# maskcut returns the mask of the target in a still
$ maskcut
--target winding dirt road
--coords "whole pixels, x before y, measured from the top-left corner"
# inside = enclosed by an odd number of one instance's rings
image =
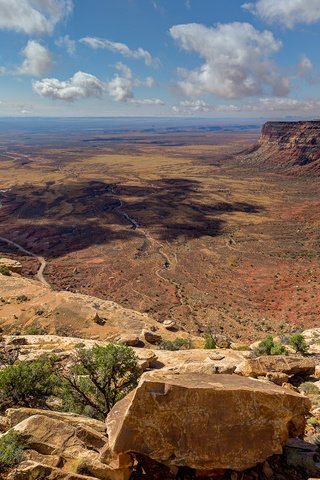
[[[121,199],[117,197],[117,199],[119,202],[119,206],[115,210],[118,214],[126,220],[131,226],[135,230],[139,229],[139,230],[145,238],[158,247],[157,250],[159,254],[163,258],[164,262],[163,266],[155,271],[155,275],[161,280],[170,284],[174,286],[176,291],[176,295],[179,301],[181,306],[186,306],[190,312],[192,311],[191,307],[185,299],[182,293],[182,288],[180,284],[171,279],[165,277],[161,275],[162,272],[170,270],[173,266],[173,262],[169,256],[164,250],[164,245],[160,242],[151,236],[150,233],[143,229],[136,219],[132,218],[128,213],[123,210],[124,205]],[[111,190],[112,194],[116,195],[115,188],[117,187],[112,185]],[[177,255],[178,254],[174,253],[175,266],[177,265],[178,261]]]
[[[40,264],[40,266],[36,275],[37,279],[44,285],[51,288],[51,286],[45,279],[43,274],[45,269],[47,265],[47,263],[44,257],[40,256],[38,256],[32,252],[24,248],[24,247],[17,243],[4,237],[0,237],[0,241],[7,243],[7,244],[16,248],[23,253],[27,255],[37,259]]]

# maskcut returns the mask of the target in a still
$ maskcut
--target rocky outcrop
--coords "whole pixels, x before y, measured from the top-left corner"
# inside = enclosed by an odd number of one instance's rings
[[[49,478],[53,480],[64,479],[69,480],[91,478],[102,480],[129,480],[132,470],[132,461],[130,457],[123,455],[120,462],[114,462],[111,466],[112,458],[110,456],[110,465],[104,462],[99,452],[108,449],[108,440],[106,436],[95,429],[97,421],[82,417],[77,419],[83,420],[77,424],[70,422],[68,416],[55,412],[54,417],[47,414],[48,413],[41,410],[41,414],[30,416],[13,427],[23,444],[27,447],[24,453],[24,460],[15,471],[12,478],[24,480]],[[11,420],[13,417],[11,410]]]
[[[216,349],[212,350],[200,349],[196,349],[192,350],[170,351],[160,350],[156,350],[157,360],[149,365],[153,368],[161,368],[166,371],[173,373],[184,373],[219,374],[230,374],[234,373],[238,365],[242,363],[247,358],[251,356],[252,352],[239,352],[226,349]]]
[[[0,301],[0,326],[5,333],[9,333],[19,331],[23,333],[28,331],[31,326],[48,333],[82,337],[82,338],[115,341],[122,335],[137,339],[143,347],[144,342],[148,347],[148,341],[145,337],[144,330],[152,332],[154,337],[173,340],[178,336],[188,338],[186,332],[172,332],[149,316],[121,306],[113,302],[86,295],[73,293],[65,291],[54,291],[38,282],[15,275],[9,276],[1,276]]]
[[[5,418],[6,418],[8,426],[11,428],[17,425],[23,421],[35,415],[43,415],[52,419],[58,420],[71,425],[74,427],[88,427],[95,430],[100,433],[104,435],[106,430],[105,424],[101,421],[72,413],[67,413],[59,412],[51,410],[44,410],[32,408],[25,408],[21,407],[19,408],[10,408],[6,410]]]
[[[241,158],[244,163],[263,166],[273,170],[302,175],[320,176],[320,121],[303,121],[299,122],[268,122],[263,125],[259,143],[246,152]]]
[[[19,273],[19,275],[22,271],[22,264],[19,262],[18,261],[7,258],[0,258],[0,268],[2,267],[7,268],[10,272]]]
[[[233,373],[238,365],[242,363],[245,359],[252,356],[252,352],[246,351],[234,351],[230,349],[195,349],[176,351],[160,350],[154,345],[154,350],[150,349],[133,347],[137,358],[138,364],[143,371],[150,369],[165,369],[172,372],[189,373],[205,373],[209,374],[222,373],[229,374]],[[106,342],[96,340],[92,340],[70,337],[62,337],[54,335],[22,335],[18,336],[3,336],[3,345],[7,348],[19,348],[20,352],[19,359],[23,361],[35,359],[42,355],[54,353],[57,357],[68,362],[68,358],[73,355],[76,347],[81,346],[88,349],[92,348],[96,345],[106,345]]]
[[[300,355],[294,355],[282,356],[278,356],[262,356],[255,358],[250,358],[245,360],[236,368],[235,373],[245,376],[257,378],[258,377],[268,376],[271,373],[280,373],[288,375],[288,376],[297,375],[304,377],[315,374],[315,360],[310,357],[304,357]]]
[[[171,374],[158,372],[144,375],[136,389],[115,405],[107,418],[107,428],[110,449],[115,454],[131,453],[145,455],[158,462],[172,467],[185,466],[198,470],[207,471],[214,469],[232,469],[242,471],[263,461],[274,454],[281,453],[289,435],[295,436],[303,434],[305,423],[305,417],[310,407],[309,400],[294,392],[261,381],[239,377],[235,375]]]

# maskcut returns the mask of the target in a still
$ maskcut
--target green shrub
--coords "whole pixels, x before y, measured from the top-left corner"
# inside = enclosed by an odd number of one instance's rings
[[[305,382],[300,385],[300,390],[301,390],[307,395],[319,395],[320,391],[318,387],[311,382]]]
[[[21,441],[18,435],[14,430],[10,430],[7,434],[3,435],[0,439],[0,470],[7,467],[11,467],[17,464],[23,460],[23,454],[24,446]]]
[[[236,345],[232,346],[232,350],[239,351],[250,351],[250,347],[248,345],[242,344],[238,344],[240,345]]]
[[[216,342],[212,335],[206,335],[205,338],[204,349],[215,349],[216,347]]]
[[[272,336],[271,335],[267,335],[259,344],[257,348],[254,351],[254,352],[256,356],[267,355],[287,355],[287,350],[283,344],[274,341]]]
[[[5,266],[0,266],[0,274],[4,275],[5,276],[11,276],[11,271]]]
[[[309,348],[309,347],[306,343],[306,342],[302,334],[298,333],[294,333],[289,339],[289,344],[294,348],[297,353],[306,354]]]
[[[11,406],[37,407],[39,406],[44,407],[46,404],[46,397],[54,393],[59,384],[59,378],[57,374],[55,365],[53,360],[45,356],[30,362],[21,362],[7,367],[0,371],[0,388],[2,409]]]
[[[63,405],[64,410],[72,411],[77,413],[84,414],[100,419],[104,419],[116,402],[120,400],[136,386],[139,375],[140,374],[135,354],[132,348],[124,345],[118,345],[110,344],[106,346],[97,346],[90,350],[86,350],[82,348],[77,349],[77,353],[73,364],[63,375],[62,393]]]
[[[174,341],[167,340],[163,340],[159,345],[159,349],[164,350],[175,351],[183,349],[192,349],[193,347],[192,343],[190,339],[185,339],[177,337]]]
[[[23,335],[45,335],[47,334],[47,330],[37,325],[31,325],[31,326],[26,328],[23,332]]]
[[[319,423],[318,419],[312,416],[313,417],[310,417],[307,421],[307,423],[308,425],[317,426],[319,425]]]

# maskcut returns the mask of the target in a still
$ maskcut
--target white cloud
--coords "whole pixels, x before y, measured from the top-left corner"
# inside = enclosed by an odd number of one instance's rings
[[[236,104],[209,104],[201,100],[179,102],[179,105],[171,107],[174,113],[186,115],[196,115],[202,113],[210,113],[211,115],[215,113],[230,115],[234,114],[266,116],[270,115],[275,116],[296,115],[294,116],[305,115],[318,115],[320,107],[320,100],[316,99],[302,100],[291,98],[280,98],[269,97],[265,98],[260,98],[254,101]]]
[[[289,79],[278,73],[277,68],[269,57],[281,49],[282,43],[274,38],[272,32],[268,31],[259,32],[251,24],[235,22],[228,24],[220,24],[213,28],[209,28],[200,24],[174,25],[170,30],[171,37],[176,40],[181,47],[188,52],[197,52],[205,61],[200,67],[194,70],[178,69],[178,73],[182,78],[178,85],[185,95],[196,96],[211,93],[226,98],[238,98],[262,94],[266,90],[271,90],[272,94],[278,96],[286,96],[290,91]]]
[[[107,85],[107,90],[109,94],[114,100],[123,102],[133,98],[132,84],[132,80],[129,78],[116,75]]]
[[[246,3],[242,6],[263,20],[269,23],[276,23],[284,25],[288,28],[292,28],[298,24],[311,24],[320,21],[320,4],[319,0],[259,0],[255,3]]]
[[[262,113],[267,112],[283,113],[288,114],[293,114],[295,115],[313,113],[318,114],[320,106],[320,101],[315,99],[307,100],[301,100],[289,98],[261,98],[257,104],[251,106],[251,111],[257,111]]]
[[[79,41],[95,49],[100,49],[98,48],[106,49],[113,52],[119,53],[125,57],[129,57],[137,59],[143,59],[146,65],[158,67],[161,61],[157,58],[153,58],[151,54],[146,50],[142,48],[135,50],[130,49],[127,45],[123,43],[110,41],[110,40],[93,37],[84,37]]]
[[[12,30],[29,34],[37,34],[42,35],[51,33],[57,23],[71,13],[73,6],[72,0],[0,0],[0,29]]]
[[[191,100],[181,101],[178,106],[173,106],[172,109],[175,113],[187,114],[188,115],[199,113],[209,112],[212,108],[205,101],[201,100],[197,99],[199,100]]]
[[[105,85],[96,77],[90,74],[79,71],[66,81],[60,81],[54,78],[46,78],[39,81],[33,81],[33,90],[41,96],[68,101],[72,101],[83,98],[94,97],[101,97],[105,89]]]
[[[49,50],[45,47],[39,43],[35,41],[29,41],[26,46],[23,50],[23,53],[26,57],[21,66],[16,69],[16,74],[22,74],[38,76],[44,75],[52,67],[53,63]]]
[[[74,55],[74,54],[76,50],[76,41],[71,39],[70,39],[69,35],[65,35],[64,37],[61,37],[55,41],[55,44],[60,47],[65,47],[67,51],[70,55]]]
[[[159,99],[135,99],[133,89],[136,81],[130,68],[120,62],[115,66],[121,75],[117,74],[108,82],[103,82],[93,75],[79,71],[68,80],[64,82],[54,78],[47,78],[33,82],[33,89],[38,95],[71,102],[80,99],[92,97],[100,97],[104,94],[108,94],[115,102],[126,102],[138,105],[163,105],[164,103]],[[148,80],[140,82],[139,86],[148,82]]]
[[[133,99],[129,102],[136,105],[153,106],[162,106],[166,104],[160,99],[154,98],[150,99]]]

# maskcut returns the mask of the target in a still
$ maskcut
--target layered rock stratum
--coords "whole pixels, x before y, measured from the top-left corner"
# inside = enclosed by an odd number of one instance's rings
[[[270,169],[287,173],[292,173],[299,176],[303,175],[320,176],[320,120],[313,121],[287,122],[268,122],[263,125],[260,138],[259,143],[246,151],[242,157],[242,161],[247,164],[260,165]]]

